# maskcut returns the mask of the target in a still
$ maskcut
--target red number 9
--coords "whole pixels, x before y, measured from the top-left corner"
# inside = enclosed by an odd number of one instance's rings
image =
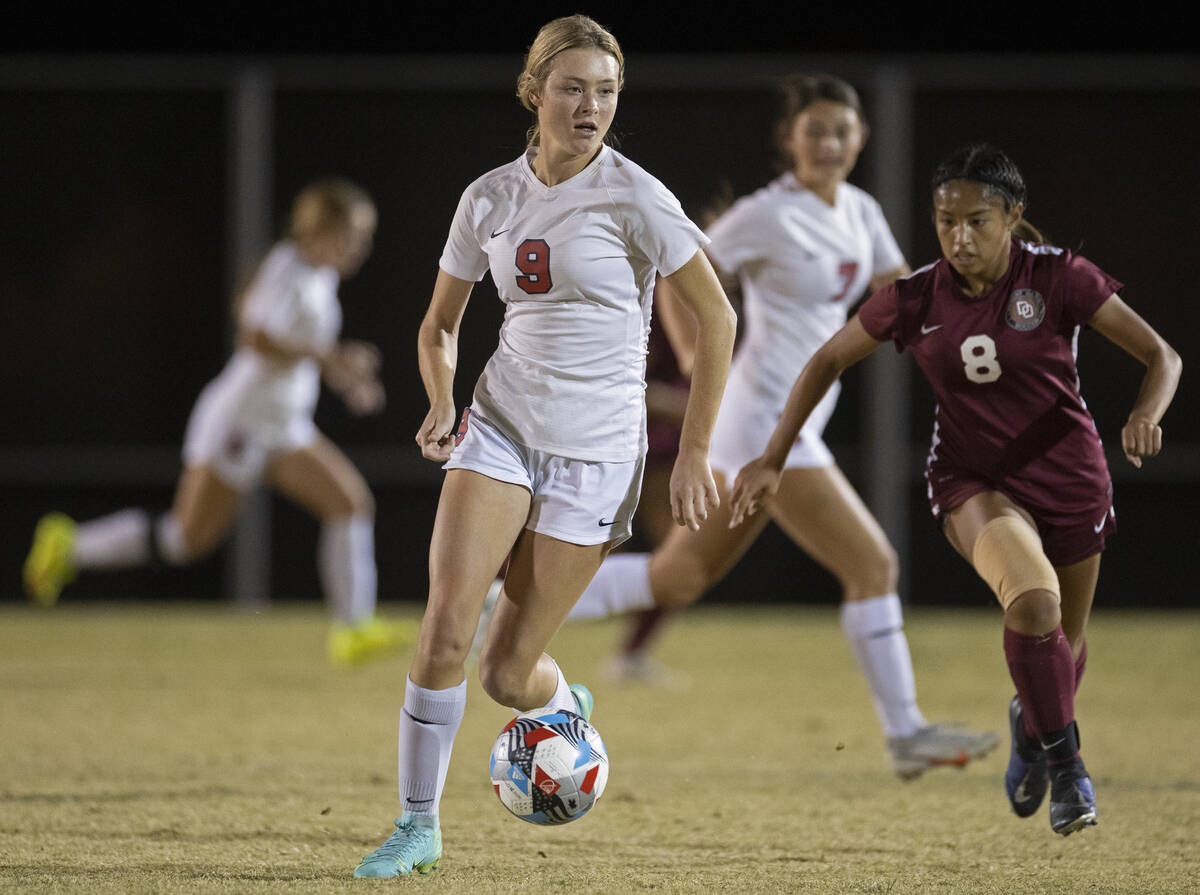
[[[553,288],[549,270],[550,248],[546,241],[539,239],[526,239],[517,247],[515,263],[517,268],[523,273],[516,276],[518,287],[529,294],[544,294]]]

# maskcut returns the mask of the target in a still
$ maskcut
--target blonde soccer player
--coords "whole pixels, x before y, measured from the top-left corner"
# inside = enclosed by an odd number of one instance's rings
[[[333,621],[328,640],[329,658],[336,664],[353,664],[412,642],[411,627],[377,619],[373,497],[366,482],[345,454],[315,427],[313,417],[322,379],[357,414],[376,413],[384,404],[378,349],[366,342],[339,339],[342,312],[337,293],[341,279],[354,275],[370,253],[377,222],[375,203],[362,188],[344,179],[330,178],[307,185],[294,200],[287,236],[270,250],[238,304],[236,350],[220,374],[203,390],[189,418],[183,448],[183,469],[171,509],[163,515],[135,508],[78,524],[60,512],[41,519],[23,572],[27,593],[37,604],[54,605],[61,591],[79,572],[133,567],[157,562],[181,566],[206,556],[223,541],[233,526],[244,496],[261,481],[321,520],[318,567]]]
[[[593,698],[584,686],[571,684],[544,649],[608,551],[628,537],[639,494],[647,443],[644,380],[652,292],[660,273],[696,320],[696,360],[670,496],[676,522],[698,529],[719,501],[708,463],[708,441],[726,377],[736,320],[702,248],[708,241],[661,182],[605,143],[624,80],[624,58],[613,35],[588,17],[577,15],[548,22],[529,48],[517,93],[535,119],[524,154],[473,182],[463,194],[452,222],[418,345],[419,364],[431,407],[415,438],[426,458],[444,463],[446,471],[430,545],[430,592],[401,711],[398,744],[401,815],[391,836],[355,868],[356,877],[389,877],[436,868],[442,852],[439,807],[454,739],[465,709],[465,666],[489,584],[511,552],[504,583],[486,628],[477,664],[481,683],[491,699],[516,710],[569,710],[590,718]],[[452,391],[459,325],[474,284],[489,270],[505,309],[498,346],[478,380],[470,405],[458,419]]]

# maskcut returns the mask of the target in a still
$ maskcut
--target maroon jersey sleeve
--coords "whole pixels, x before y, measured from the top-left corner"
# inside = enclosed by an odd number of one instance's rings
[[[893,282],[875,292],[859,307],[857,315],[863,327],[870,336],[878,341],[892,341],[897,339],[899,334],[899,291],[897,283]],[[903,346],[897,341],[897,350]]]
[[[1086,325],[1107,299],[1122,288],[1123,283],[1111,277],[1087,259],[1067,252],[1063,258],[1056,285],[1060,295],[1064,320],[1073,325]]]

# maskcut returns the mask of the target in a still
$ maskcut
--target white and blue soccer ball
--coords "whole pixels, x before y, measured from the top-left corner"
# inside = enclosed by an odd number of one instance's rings
[[[534,824],[555,825],[575,821],[588,812],[603,793],[609,774],[608,758],[600,733],[578,714],[563,711],[551,713],[530,712],[517,716],[499,733],[492,750],[489,769],[492,785],[501,803],[518,818]]]

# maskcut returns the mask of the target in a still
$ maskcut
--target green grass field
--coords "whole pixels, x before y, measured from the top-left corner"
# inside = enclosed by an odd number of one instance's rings
[[[489,789],[486,761],[493,738],[512,713],[488,701],[473,678],[442,808],[445,853],[433,875],[390,881],[352,880],[353,866],[388,834],[396,811],[395,735],[408,658],[398,657],[346,673],[329,668],[322,657],[326,619],[317,607],[281,608],[250,616],[220,607],[68,606],[43,613],[12,604],[0,611],[0,891],[119,893],[359,892],[383,886],[433,893],[571,892],[1056,893],[1179,893],[1200,891],[1200,696],[1200,614],[1097,613],[1090,636],[1091,663],[1078,702],[1085,756],[1097,787],[1101,825],[1065,839],[1051,833],[1045,811],[1021,821],[1009,811],[1001,783],[1007,753],[1006,706],[1011,693],[1000,643],[1000,613],[909,611],[907,626],[925,715],[1003,731],[1001,750],[963,770],[939,770],[907,785],[891,776],[865,684],[855,669],[832,609],[701,608],[681,617],[665,638],[658,656],[691,678],[683,693],[607,683],[596,672],[621,630],[617,621],[566,626],[551,649],[570,679],[587,681],[598,698],[594,721],[608,745],[613,772],[605,795],[588,817],[562,828],[535,828],[507,815]]]

